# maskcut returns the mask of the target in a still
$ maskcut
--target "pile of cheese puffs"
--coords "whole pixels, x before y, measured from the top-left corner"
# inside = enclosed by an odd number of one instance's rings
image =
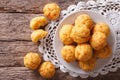
[[[59,34],[59,36],[61,41],[64,45],[62,49],[61,48],[61,53],[62,57],[65,61],[69,63],[74,61],[78,61],[77,62],[80,68],[86,71],[90,71],[94,69],[96,67],[97,59],[101,59],[106,58],[110,56],[112,52],[111,48],[108,43],[107,40],[110,34],[110,30],[108,25],[107,24],[103,22],[95,23],[89,15],[85,14],[80,14],[80,15],[76,17],[74,24],[64,24],[61,28]]]

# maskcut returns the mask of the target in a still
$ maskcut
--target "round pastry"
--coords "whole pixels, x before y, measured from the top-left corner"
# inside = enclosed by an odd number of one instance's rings
[[[44,15],[51,20],[57,19],[59,17],[60,13],[60,8],[57,4],[53,3],[48,3],[50,4],[46,4],[43,9]]]
[[[96,65],[97,59],[95,56],[91,56],[93,57],[87,61],[78,61],[79,67],[84,70],[86,71],[90,71],[94,69]]]
[[[72,31],[71,32],[70,36],[73,39],[74,42],[76,42],[76,43],[84,43],[87,42],[89,39],[90,38],[90,30],[88,30],[88,28],[85,28],[83,29],[83,27],[73,27]],[[81,30],[84,30],[84,31]],[[83,37],[83,36],[85,36]],[[85,32],[84,31],[85,31]],[[83,33],[82,33],[83,32]],[[85,34],[86,34],[86,35]]]
[[[33,31],[31,35],[32,42],[38,42],[38,40],[39,40],[45,37],[45,36],[49,33],[41,29],[39,29],[34,31]]]
[[[84,43],[89,41],[90,37],[83,37],[73,36],[72,38],[74,41],[75,42],[79,44]]]
[[[106,58],[110,56],[112,52],[112,50],[108,44],[102,49],[100,50],[95,50],[94,52],[97,56],[99,58]]]
[[[75,21],[75,26],[78,26],[82,24],[86,25],[90,30],[93,28],[94,23],[92,19],[91,19],[89,15],[85,14],[82,14],[78,16]]]
[[[96,32],[102,32],[106,34],[106,36],[109,36],[110,32],[109,26],[107,24],[103,23],[99,23],[95,25],[93,29],[93,33]]]
[[[89,44],[85,43],[83,44],[81,44],[77,45],[76,49],[75,50],[75,58],[80,61],[85,61],[89,60],[92,56],[93,52],[92,48]]]
[[[70,62],[75,61],[75,46],[71,45],[66,45],[62,48],[61,53],[63,58],[66,62]]]
[[[63,25],[59,33],[60,39],[64,44],[72,44],[73,42],[72,38],[70,36],[73,26],[74,25],[67,24],[65,25]]]
[[[40,67],[38,71],[39,71],[40,75],[44,78],[52,78],[54,76],[55,72],[55,66],[50,62],[43,62]]]
[[[38,53],[29,52],[31,53],[27,53],[27,55],[25,55],[24,59],[24,63],[25,67],[26,67],[30,69],[34,69],[33,70],[38,68],[41,62],[41,58],[38,54]]]
[[[89,37],[90,35],[90,30],[86,25],[82,24],[79,26],[75,26],[73,30],[72,29],[72,34],[77,35],[81,37]]]
[[[98,50],[102,49],[106,46],[107,42],[107,38],[105,34],[101,32],[95,32],[92,36],[91,41],[90,39],[90,43],[93,49]]]
[[[48,23],[47,19],[43,16],[41,16],[33,18],[30,22],[30,28],[34,30],[41,28],[43,26],[44,26]]]

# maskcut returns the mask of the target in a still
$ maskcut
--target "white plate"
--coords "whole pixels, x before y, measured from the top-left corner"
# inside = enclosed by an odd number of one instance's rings
[[[85,71],[81,69],[80,69],[77,63],[77,62],[68,63],[65,61],[64,60],[61,55],[61,49],[63,46],[63,44],[60,40],[59,36],[59,32],[61,28],[64,24],[73,24],[77,16],[81,14],[87,14],[92,18],[95,23],[103,22],[108,24],[110,28],[110,35],[108,39],[108,43],[109,43],[112,49],[113,52],[114,50],[114,45],[115,39],[114,34],[112,30],[113,29],[109,23],[105,18],[103,18],[105,17],[100,14],[96,12],[83,10],[81,11],[77,11],[79,12],[72,13],[64,18],[60,23],[59,26],[58,25],[55,35],[54,42],[53,46],[54,44],[54,49],[57,57],[62,65],[63,65],[68,69],[74,72],[82,74],[87,74],[89,73]],[[105,64],[109,62],[112,57],[112,54],[110,57],[105,59],[101,59],[97,60],[97,65],[95,69],[92,71],[96,71],[103,67]]]

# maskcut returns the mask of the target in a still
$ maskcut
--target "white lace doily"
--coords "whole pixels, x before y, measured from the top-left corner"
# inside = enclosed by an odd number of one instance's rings
[[[106,74],[110,71],[113,72],[117,70],[120,66],[120,27],[119,29],[120,25],[120,1],[118,0],[99,0],[96,2],[95,2],[91,0],[85,3],[86,2],[80,2],[76,5],[73,5],[69,6],[67,10],[64,10],[62,11],[59,19],[55,21],[53,21],[46,27],[46,31],[47,30],[49,34],[42,40],[41,39],[41,43],[39,47],[39,50],[42,54],[45,61],[51,61],[56,67],[57,68],[61,67],[60,68],[60,70],[63,72],[68,72],[71,76],[75,77],[79,76],[83,78],[87,78],[88,76],[95,77],[99,74],[105,75]],[[113,53],[113,57],[109,63],[108,63],[97,71],[91,72],[88,74],[80,74],[67,69],[64,65],[62,65],[58,59],[57,59],[54,48],[53,44],[54,40],[55,32],[57,27],[62,19],[67,15],[73,12],[78,11],[80,10],[90,10],[99,12],[101,14],[107,18],[112,26],[113,26],[115,34],[116,41],[115,44],[115,52]]]

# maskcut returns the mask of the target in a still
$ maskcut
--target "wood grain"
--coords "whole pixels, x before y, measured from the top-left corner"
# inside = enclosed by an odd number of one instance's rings
[[[0,42],[0,67],[7,67],[5,66],[10,67],[14,66],[15,68],[15,66],[20,67],[24,66],[23,63],[23,56],[24,56],[29,52],[37,52],[40,54],[40,52],[38,52],[38,46],[38,45],[35,44],[31,42],[26,41],[28,42],[24,41],[15,41],[11,42]]]
[[[37,71],[30,70],[24,67],[3,67],[5,68],[0,68],[0,80],[45,80],[43,79],[42,79],[39,75]]]
[[[0,13],[0,40],[6,41],[7,40],[11,41],[12,40],[30,40],[30,35],[32,31],[29,26],[29,23],[32,18],[36,16],[40,16],[40,14],[27,14],[13,13]]]
[[[0,80],[46,80],[42,78],[39,74],[37,70],[33,71],[34,70],[29,70],[28,68],[22,67],[3,67],[5,68],[0,68]],[[55,78],[54,76],[51,80],[119,80],[119,76],[120,76],[119,72],[115,72],[115,74],[110,74],[103,76],[99,75],[99,76],[95,78],[90,77],[83,79],[85,78],[81,78],[79,77],[75,78],[71,77],[68,73],[63,73],[58,69],[57,69],[55,74]]]
[[[24,13],[39,13],[37,14],[42,13],[44,12],[42,10],[45,4],[53,2],[58,4],[58,6],[59,4],[62,10],[67,8],[68,6],[72,4],[76,4],[76,3],[80,1],[78,0],[0,0],[0,12],[8,12],[17,13],[15,12]],[[80,0],[83,1],[87,1],[85,0]]]

